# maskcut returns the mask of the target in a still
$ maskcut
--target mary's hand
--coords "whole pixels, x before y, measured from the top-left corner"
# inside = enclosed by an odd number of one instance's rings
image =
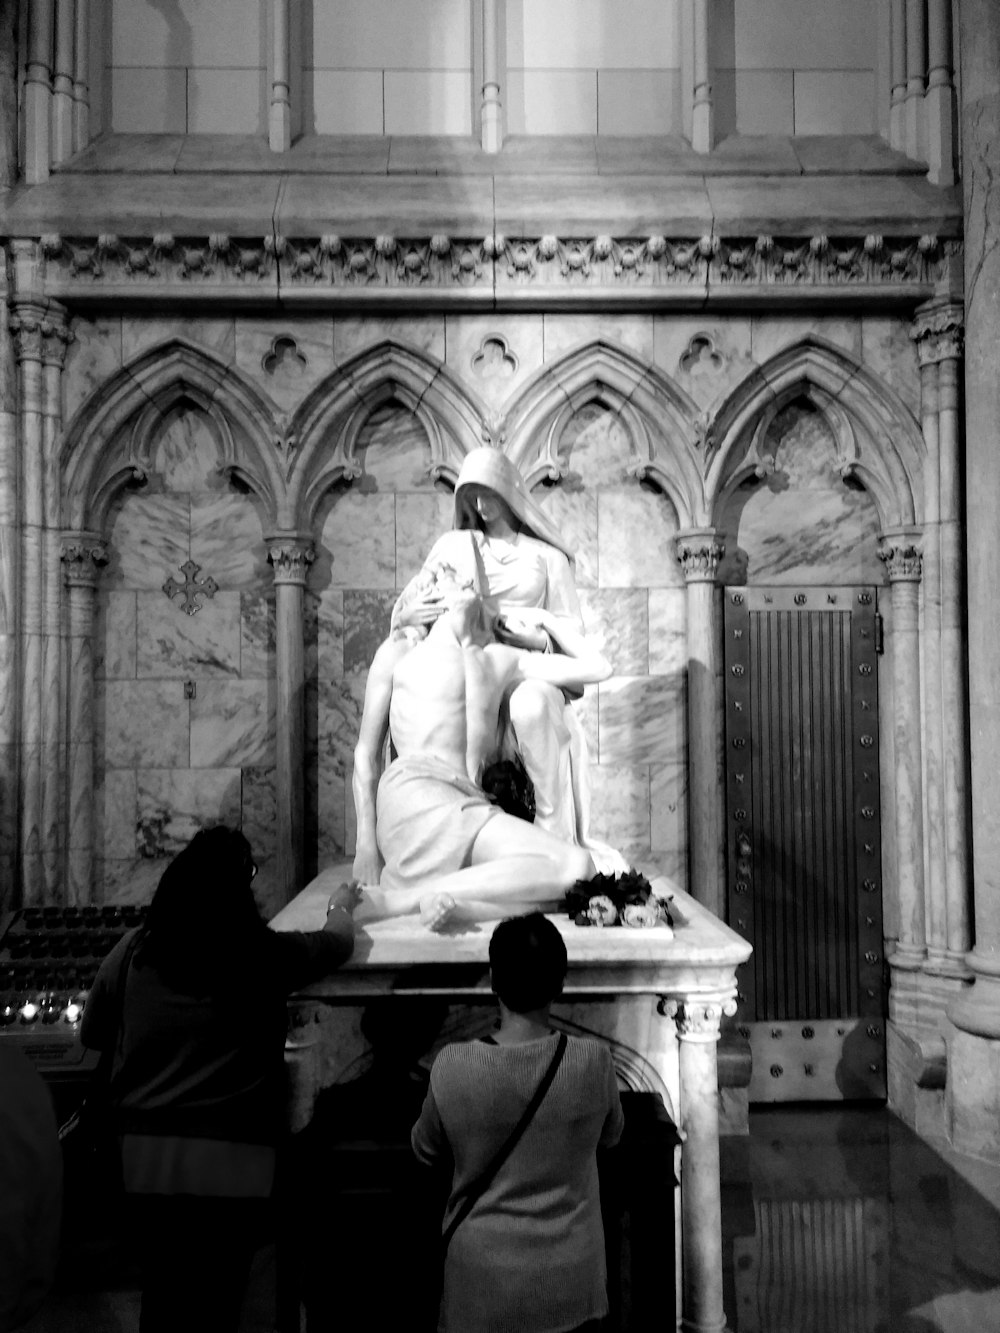
[[[519,613],[509,612],[497,617],[495,624],[496,637],[500,642],[514,647],[531,649],[537,651],[546,651],[550,645],[549,635],[533,619]]]
[[[400,608],[396,623],[401,626],[428,626],[434,623],[445,609],[442,598],[439,593],[413,598]]]

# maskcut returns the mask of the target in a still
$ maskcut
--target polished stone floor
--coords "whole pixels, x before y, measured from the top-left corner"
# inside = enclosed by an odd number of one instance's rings
[[[1000,1169],[925,1144],[883,1108],[753,1108],[749,1138],[723,1140],[726,1307],[733,1333],[1000,1333]],[[133,1274],[95,1235],[77,1231],[59,1291],[24,1333],[75,1333],[86,1330],[131,1333],[138,1327],[138,1300]],[[271,1333],[275,1326],[274,1251],[266,1247],[255,1266],[241,1333]],[[351,1282],[335,1262],[339,1249],[330,1210],[320,1200],[313,1214],[301,1220],[303,1238],[319,1228],[329,1234],[329,1271],[319,1276],[324,1287],[343,1296]],[[661,1311],[635,1310],[629,1329],[666,1329]],[[391,1287],[392,1257],[386,1256],[387,1287]]]

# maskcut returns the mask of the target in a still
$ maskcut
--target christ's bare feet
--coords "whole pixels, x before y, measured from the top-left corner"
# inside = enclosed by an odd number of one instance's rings
[[[456,910],[455,900],[448,893],[439,893],[430,895],[422,899],[420,905],[420,917],[422,924],[432,931],[441,930],[452,918]]]

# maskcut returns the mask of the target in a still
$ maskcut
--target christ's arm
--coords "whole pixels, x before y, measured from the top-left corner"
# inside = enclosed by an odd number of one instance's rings
[[[388,731],[393,675],[396,664],[409,647],[405,640],[390,637],[377,650],[367,678],[364,704],[358,740],[355,750],[352,782],[357,824],[356,851],[353,869],[354,879],[364,885],[378,885],[381,873],[381,864],[376,835],[376,794],[381,771],[381,760]]]

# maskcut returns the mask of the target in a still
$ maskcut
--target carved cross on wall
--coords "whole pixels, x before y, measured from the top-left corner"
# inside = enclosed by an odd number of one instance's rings
[[[218,588],[216,581],[210,577],[200,582],[195,578],[202,567],[190,559],[179,567],[185,578],[184,582],[180,583],[170,576],[163,585],[163,590],[170,600],[178,593],[185,595],[182,610],[191,616],[201,609],[202,603],[196,600],[199,596],[213,597]]]

